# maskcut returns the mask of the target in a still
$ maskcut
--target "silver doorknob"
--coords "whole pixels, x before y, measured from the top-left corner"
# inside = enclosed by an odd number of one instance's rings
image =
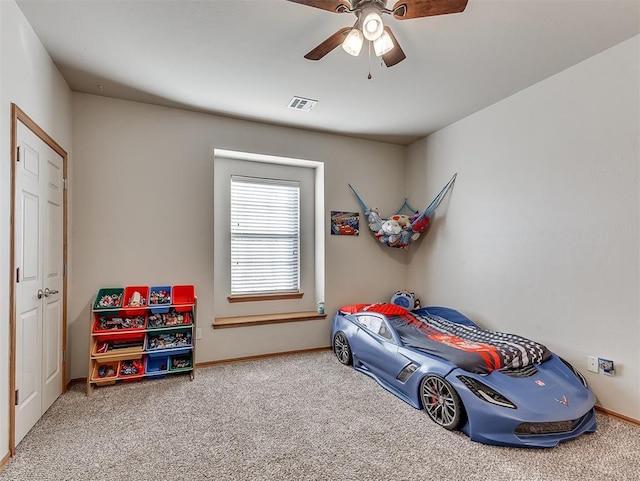
[[[54,290],[47,288],[45,288],[44,292],[44,296],[47,297],[50,295],[54,295],[59,293],[59,291],[58,290]]]
[[[40,299],[43,297],[48,295],[49,294],[45,294],[42,289],[39,289],[37,292],[37,298]]]

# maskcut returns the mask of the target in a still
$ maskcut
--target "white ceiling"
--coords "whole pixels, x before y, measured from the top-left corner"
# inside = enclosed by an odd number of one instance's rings
[[[359,58],[351,57],[339,47],[319,61],[308,61],[302,56],[340,28],[354,24],[354,14],[338,14],[282,0],[218,0],[198,1],[176,0],[21,0],[17,2],[73,91],[77,91],[322,131],[403,144],[407,144],[640,33],[640,2],[636,0],[470,0],[464,13],[399,21],[389,16],[384,16],[408,58],[392,68],[383,67],[375,56],[371,61],[372,79],[368,80],[369,62],[365,47]],[[295,111],[286,108],[293,95],[319,100],[312,112]]]

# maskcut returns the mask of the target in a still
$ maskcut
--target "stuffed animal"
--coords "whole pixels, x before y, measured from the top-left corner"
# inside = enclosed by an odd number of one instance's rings
[[[389,246],[407,248],[409,244],[410,240],[415,240],[416,233],[415,233],[409,228],[410,224],[409,217],[405,215],[396,214],[383,222],[376,235],[381,242]]]
[[[382,224],[380,230],[376,233],[376,237],[383,243],[387,245],[394,246],[399,242],[402,229],[398,222],[392,219],[386,219]]]
[[[405,290],[401,290],[396,292],[391,298],[391,303],[405,308],[409,310],[413,310],[416,306],[416,298],[414,293]],[[419,307],[419,300],[418,305]]]
[[[383,234],[390,235],[398,235],[402,231],[402,227],[397,220],[393,219],[394,218],[390,218],[383,222],[381,229],[383,232]]]
[[[428,226],[431,220],[429,215],[424,215],[421,219],[417,220],[417,217],[414,221],[412,225],[412,228],[414,232],[419,233],[423,232]]]
[[[396,214],[389,218],[397,222],[403,229],[410,224],[410,219],[408,216],[400,214]]]
[[[378,233],[383,222],[376,207],[364,213],[367,215],[368,225],[370,230],[377,234]]]

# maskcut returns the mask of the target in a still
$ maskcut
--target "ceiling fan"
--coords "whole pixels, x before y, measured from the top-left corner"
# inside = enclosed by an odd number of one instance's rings
[[[305,55],[308,60],[320,60],[340,44],[347,53],[355,56],[359,54],[365,39],[373,43],[375,54],[381,57],[386,67],[391,67],[404,60],[406,56],[389,27],[383,24],[381,14],[389,14],[398,20],[402,20],[462,12],[466,7],[468,0],[398,0],[391,10],[386,7],[387,0],[287,0],[289,1],[337,13],[354,13],[357,19],[353,27],[344,27],[336,32]]]

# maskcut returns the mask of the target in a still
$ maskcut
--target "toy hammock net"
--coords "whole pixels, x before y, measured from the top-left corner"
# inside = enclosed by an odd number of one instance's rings
[[[436,209],[444,197],[455,181],[457,174],[456,173],[429,205],[427,208],[420,212],[410,207],[406,199],[396,214],[386,218],[382,218],[376,209],[370,209],[349,183],[349,187],[356,197],[367,219],[368,225],[370,230],[381,243],[390,247],[403,248],[407,248],[414,241],[419,238],[429,225],[432,217]]]

